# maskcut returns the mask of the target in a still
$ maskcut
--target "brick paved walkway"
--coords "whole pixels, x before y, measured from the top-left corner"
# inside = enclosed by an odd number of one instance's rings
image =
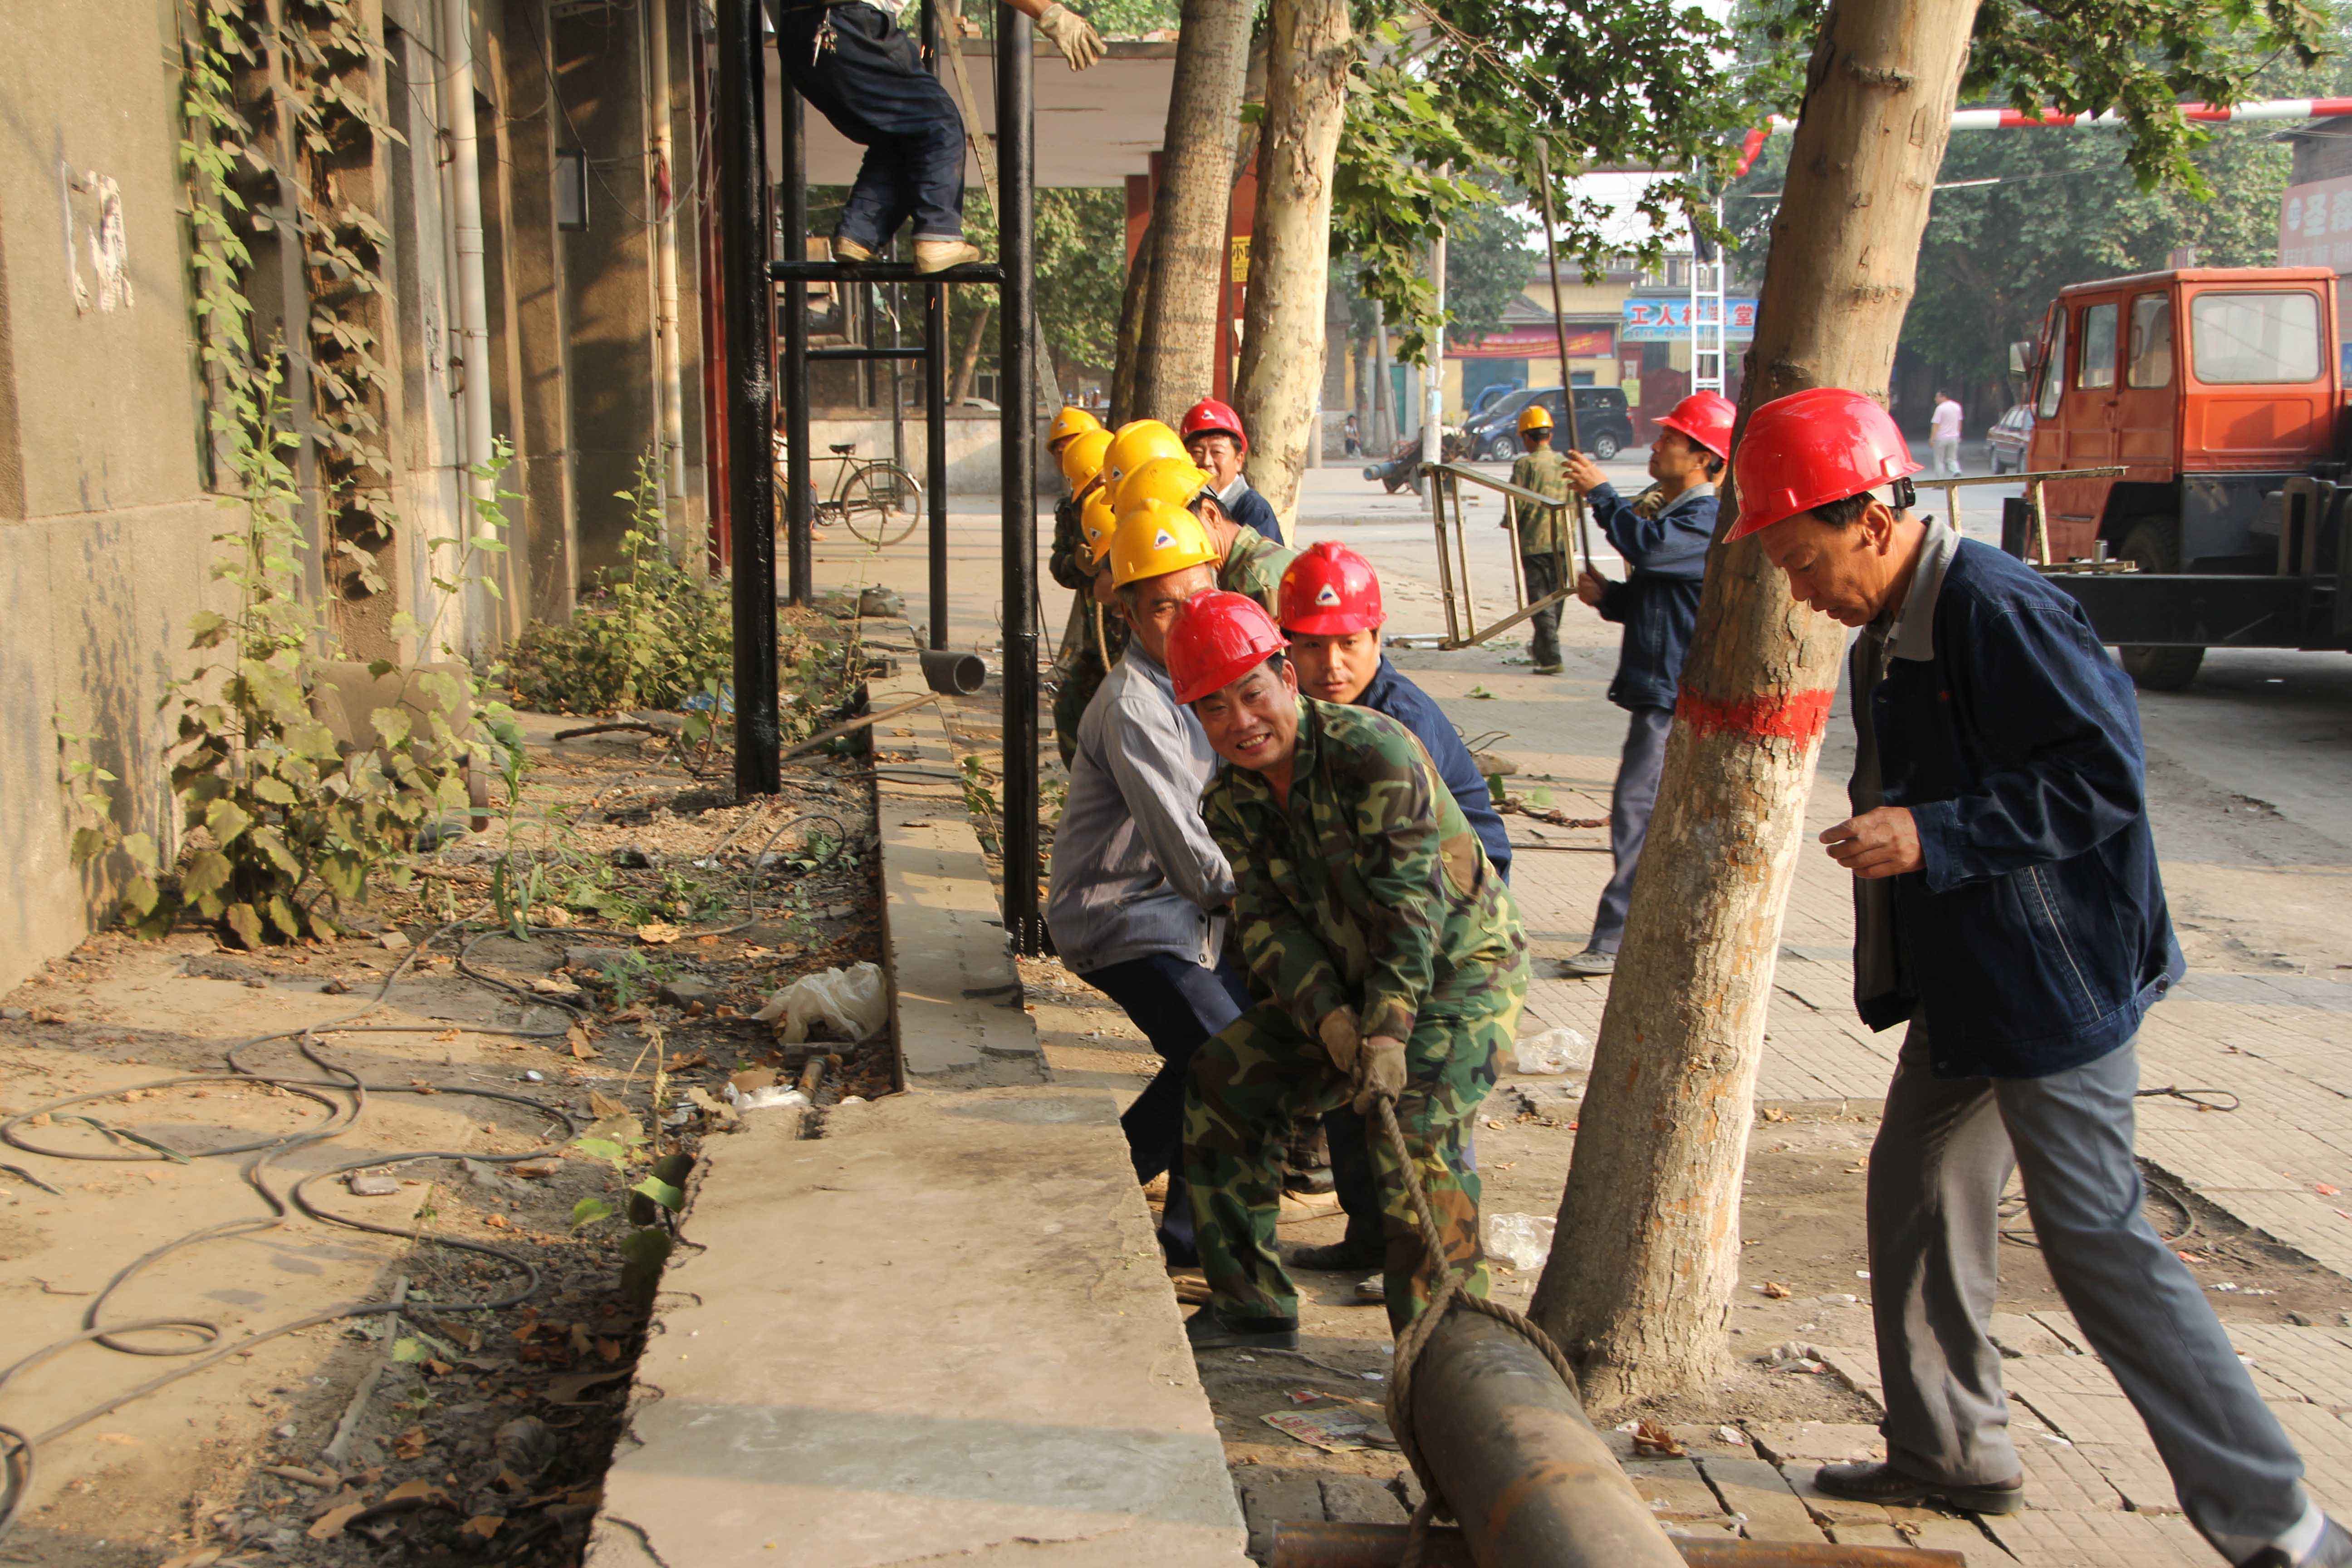
[[[2007,1370],[2035,1507],[1979,1525],[1925,1510],[1858,1508],[1812,1495],[1806,1479],[1822,1459],[1877,1452],[1871,1428],[1754,1429],[1733,1446],[1719,1428],[1679,1429],[1690,1457],[1629,1467],[1678,1526],[1704,1533],[1738,1523],[1751,1537],[1957,1547],[1976,1562],[2153,1568],[2218,1561],[2186,1524],[2137,1417],[2064,1313],[2048,1312]],[[2227,1090],[2242,1102],[2236,1112],[2204,1111],[2176,1099],[2142,1100],[2138,1146],[2145,1159],[2218,1206],[2336,1272],[2352,1278],[2352,989],[2334,974],[2200,970],[2153,1014],[2139,1040],[2145,1085]],[[1604,817],[1624,719],[1603,697],[1614,657],[1614,630],[1572,605],[1562,626],[1568,672],[1555,680],[1532,677],[1514,639],[1464,653],[1401,652],[1396,658],[1472,738],[1507,731],[1491,747],[1517,762],[1515,795],[1541,792],[1570,817]],[[1851,887],[1824,854],[1803,854],[1787,912],[1758,1093],[1763,1102],[1874,1101],[1882,1098],[1900,1035],[1869,1033],[1851,1009]],[[2231,1331],[2263,1390],[2305,1452],[2314,1492],[2326,1507],[2352,1510],[2352,1328],[2236,1324]],[[1609,865],[1604,831],[1554,828],[1515,815],[1516,889],[1538,954],[1556,959],[1581,946]],[[1392,634],[1442,630],[1426,522],[1393,500],[1385,509],[1348,504],[1342,527],[1307,522],[1306,537],[1339,537],[1374,559],[1388,588]],[[955,519],[954,645],[994,653],[996,572],[992,519]],[[820,548],[818,582],[881,581],[906,593],[912,619],[923,619],[921,558],[909,544],[877,560],[845,541]],[[1597,1037],[1608,984],[1542,977],[1530,988],[1528,1030],[1568,1025]],[[1850,729],[1840,712],[1806,814],[1812,832],[1845,816],[1842,786],[1851,758]],[[1484,584],[1508,582],[1491,512],[1473,511],[1472,567]],[[1875,1357],[1865,1342],[1823,1349],[1834,1370],[1874,1397]],[[1103,1039],[1100,1082],[1130,1077],[1129,1053]],[[1048,583],[1043,593],[1049,647],[1066,613],[1067,595]],[[1252,1524],[1291,1478],[1268,1471]],[[2313,889],[2281,878],[2275,896],[2307,902]],[[1373,1517],[1324,1498],[1329,1517]]]

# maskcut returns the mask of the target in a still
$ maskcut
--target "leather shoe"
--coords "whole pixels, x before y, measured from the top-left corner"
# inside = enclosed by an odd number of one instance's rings
[[[2011,1514],[2024,1507],[2023,1477],[2001,1484],[1979,1486],[1954,1486],[1914,1477],[1887,1463],[1845,1463],[1822,1466],[1815,1473],[1814,1485],[1822,1493],[1841,1499],[1890,1505],[1942,1504],[1961,1511],[1998,1515]]]
[[[2332,1518],[2326,1519],[2321,1538],[2309,1553],[2298,1559],[2290,1559],[2284,1550],[2274,1545],[2265,1548],[2245,1561],[2239,1568],[2340,1568],[2352,1563],[2352,1534]]]
[[[1213,1305],[1206,1305],[1184,1322],[1187,1341],[1194,1351],[1226,1348],[1240,1349],[1297,1349],[1298,1341],[1297,1319],[1254,1319],[1227,1322]]]

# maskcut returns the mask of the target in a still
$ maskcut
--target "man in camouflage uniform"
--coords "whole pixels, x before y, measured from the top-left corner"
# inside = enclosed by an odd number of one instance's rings
[[[1528,599],[1531,604],[1566,588],[1567,507],[1538,507],[1506,496],[1502,527],[1516,531],[1523,567]],[[1538,403],[1529,405],[1518,417],[1518,435],[1526,449],[1514,464],[1508,481],[1516,487],[1565,501],[1570,492],[1565,458],[1551,446],[1552,420],[1548,408]],[[1558,637],[1559,605],[1555,604],[1532,616],[1530,652],[1536,675],[1559,675],[1562,668]]]
[[[1300,698],[1280,633],[1252,601],[1217,592],[1188,601],[1171,635],[1169,668],[1177,700],[1191,703],[1223,765],[1202,798],[1202,815],[1234,870],[1234,913],[1257,1004],[1199,1048],[1188,1085],[1183,1147],[1198,1247],[1213,1302],[1187,1324],[1196,1348],[1297,1343],[1297,1293],[1276,1249],[1277,1149],[1297,1118],[1351,1103],[1378,1127],[1375,1102],[1389,1098],[1445,1243],[1444,1259],[1426,1258],[1394,1149],[1376,1131],[1370,1152],[1381,1194],[1387,1300],[1391,1324],[1400,1330],[1426,1306],[1441,1268],[1462,1271],[1475,1294],[1488,1288],[1477,1219],[1479,1180],[1465,1158],[1465,1132],[1514,1032],[1528,983],[1527,945],[1510,894],[1412,732],[1383,713]]]

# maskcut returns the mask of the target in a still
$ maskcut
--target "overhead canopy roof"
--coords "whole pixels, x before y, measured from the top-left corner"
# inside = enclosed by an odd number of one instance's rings
[[[1051,46],[1038,45],[1034,67],[1035,183],[1038,187],[1118,187],[1128,175],[1146,174],[1149,156],[1163,143],[1176,47],[1173,42],[1111,42],[1103,59],[1086,72],[1072,72]],[[845,185],[852,182],[864,152],[812,110],[804,114],[806,177],[812,185]],[[994,64],[992,42],[969,39],[964,43],[965,74],[986,130],[994,129]],[[766,80],[771,176],[782,178],[775,136],[781,108],[780,84],[772,66]],[[967,188],[982,188],[978,161],[967,153]]]

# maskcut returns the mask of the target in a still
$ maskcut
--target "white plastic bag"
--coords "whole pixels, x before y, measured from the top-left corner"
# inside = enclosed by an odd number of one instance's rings
[[[1485,1215],[1484,1248],[1490,1258],[1521,1272],[1538,1270],[1549,1257],[1557,1223],[1556,1217],[1511,1213]]]
[[[803,977],[772,994],[754,1016],[764,1023],[782,1023],[782,1038],[788,1044],[806,1041],[810,1023],[823,1020],[836,1037],[845,1041],[861,1041],[879,1032],[888,1022],[888,1006],[880,969],[867,961],[845,969],[832,968]]]
[[[722,1091],[729,1105],[740,1111],[809,1105],[809,1100],[798,1089],[777,1085],[771,1085],[744,1091],[729,1083]]]
[[[1594,1047],[1587,1037],[1572,1028],[1559,1027],[1515,1042],[1516,1068],[1521,1074],[1560,1074],[1575,1070],[1590,1070]]]

